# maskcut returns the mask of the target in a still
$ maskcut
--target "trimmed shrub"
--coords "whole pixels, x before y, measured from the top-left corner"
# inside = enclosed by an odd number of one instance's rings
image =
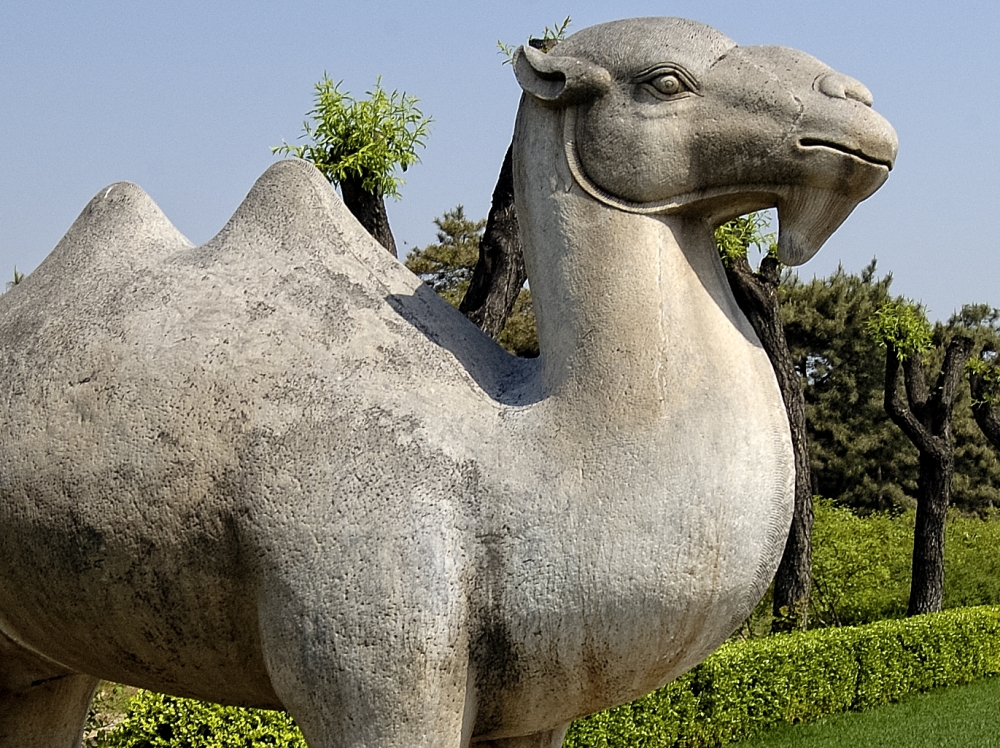
[[[564,748],[708,748],[745,739],[782,722],[800,722],[851,709],[860,710],[897,700],[910,693],[942,686],[963,684],[982,677],[1000,674],[1000,607],[978,607],[854,627],[830,628],[727,643],[700,665],[658,691],[636,701],[574,722]],[[91,748],[306,748],[304,739],[285,713],[225,707],[141,691],[130,700],[125,720],[87,741]]]
[[[86,741],[89,748],[254,748],[266,746],[276,748],[307,748],[305,741],[292,720],[284,712],[229,707],[143,691],[139,691],[130,701],[125,718],[113,728]]]
[[[800,722],[851,709],[858,710],[898,700],[907,694],[942,686],[963,684],[978,678],[1000,674],[1000,607],[967,608],[900,620],[881,621],[867,626],[823,629],[728,643],[688,674],[641,700],[581,719],[572,725],[563,748],[708,748],[745,739],[782,722]]]

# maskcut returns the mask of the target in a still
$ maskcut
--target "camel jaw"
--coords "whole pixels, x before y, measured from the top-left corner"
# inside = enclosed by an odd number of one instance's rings
[[[860,202],[868,198],[885,183],[894,164],[897,147],[894,132],[891,137],[871,138],[861,147],[813,137],[800,137],[794,150],[804,160],[809,162],[815,176],[811,183],[789,186],[779,190],[776,205],[779,223],[778,258],[785,265],[800,265],[811,259]]]

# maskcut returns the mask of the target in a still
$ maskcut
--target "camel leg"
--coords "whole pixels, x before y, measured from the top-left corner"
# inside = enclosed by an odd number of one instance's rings
[[[310,748],[461,748],[468,743],[467,666],[449,644],[435,638],[436,631],[417,627],[409,631],[402,625],[385,631],[376,617],[362,622],[353,621],[343,612],[303,611],[301,615],[289,604],[279,609],[262,628],[262,645],[273,690],[300,728]]]
[[[520,737],[474,742],[472,748],[561,748],[569,726],[568,724],[552,730]]]
[[[17,645],[0,633],[0,748],[24,748],[29,745],[50,748],[74,748],[81,744],[89,706],[99,681],[94,677],[73,673],[50,663]]]

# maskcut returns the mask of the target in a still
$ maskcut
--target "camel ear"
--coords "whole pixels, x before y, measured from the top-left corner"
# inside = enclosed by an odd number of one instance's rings
[[[513,65],[516,78],[524,91],[549,106],[565,106],[587,102],[605,93],[611,86],[611,76],[606,69],[587,60],[574,57],[543,53],[523,44],[515,53]]]

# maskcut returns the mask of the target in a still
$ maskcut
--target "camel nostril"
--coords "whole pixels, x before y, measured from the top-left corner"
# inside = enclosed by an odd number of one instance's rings
[[[849,99],[855,100],[867,106],[871,107],[873,103],[873,97],[869,90],[860,82],[848,76],[834,72],[823,75],[816,80],[815,86],[817,90],[832,98]]]

